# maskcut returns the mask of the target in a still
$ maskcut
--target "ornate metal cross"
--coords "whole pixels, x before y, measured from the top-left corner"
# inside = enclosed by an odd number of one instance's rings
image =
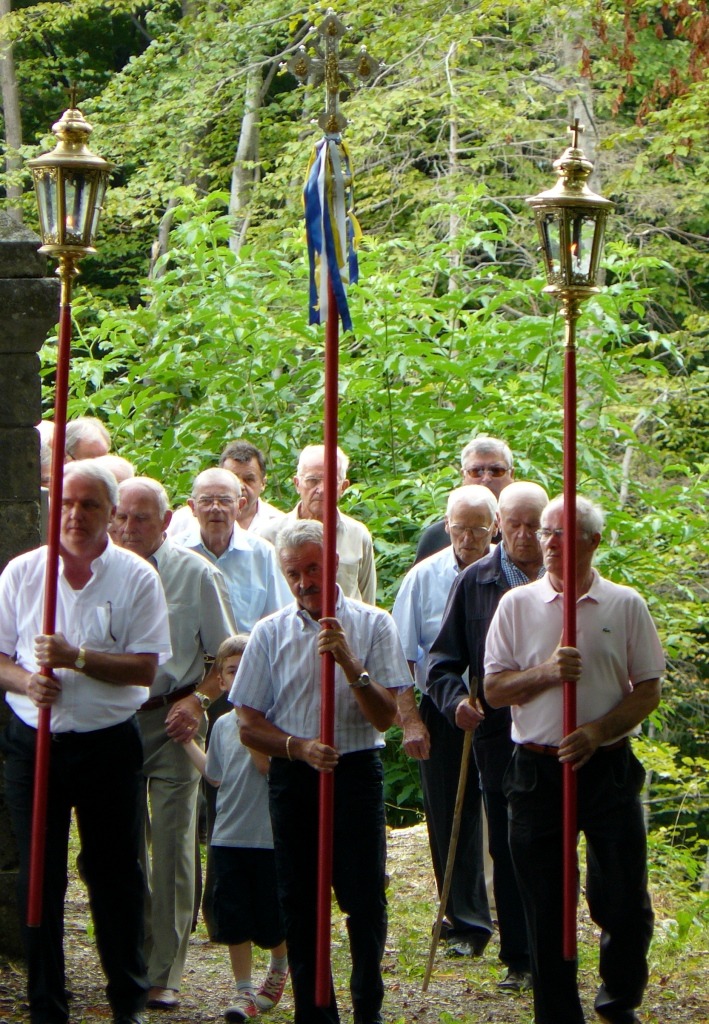
[[[579,135],[585,131],[585,126],[581,124],[577,116],[572,124],[568,126],[567,131],[572,134],[571,148],[578,149],[579,145]]]
[[[349,122],[339,110],[339,95],[343,84],[350,84],[348,73],[354,74],[361,82],[366,82],[377,74],[381,67],[380,62],[370,56],[363,45],[355,58],[341,59],[339,55],[339,42],[346,32],[345,26],[330,8],[317,30],[323,41],[322,48],[317,42],[313,43],[317,56],[310,56],[303,44],[288,63],[288,68],[301,82],[317,86],[324,80],[326,87],[326,102],[325,109],[318,118],[318,123],[326,134],[339,134]]]

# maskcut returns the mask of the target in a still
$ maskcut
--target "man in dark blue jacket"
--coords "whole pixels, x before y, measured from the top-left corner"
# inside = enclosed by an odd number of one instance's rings
[[[430,650],[427,682],[428,694],[451,723],[462,729],[474,729],[473,748],[479,772],[488,822],[490,852],[493,862],[493,883],[500,935],[500,959],[507,967],[507,975],[499,984],[502,989],[517,991],[530,987],[529,954],[522,906],[512,865],[507,834],[507,803],[502,791],[502,780],[514,747],[510,737],[510,711],[508,707],[493,709],[485,702],[482,685],[486,633],[504,591],[533,581],[543,575],[542,554],[536,535],[548,499],[544,489],[533,483],[511,483],[500,493],[498,517],[502,540],[493,550],[461,573],[452,586],[439,634]],[[464,680],[466,669],[476,686],[477,707],[469,702],[469,691]]]

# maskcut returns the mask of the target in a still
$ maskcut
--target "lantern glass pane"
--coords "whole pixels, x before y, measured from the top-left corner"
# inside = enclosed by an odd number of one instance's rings
[[[572,283],[593,285],[591,278],[592,267],[591,263],[596,222],[595,216],[586,212],[574,212],[570,225],[570,244]]]
[[[539,220],[540,226],[541,238],[548,274],[555,278],[560,272],[561,226],[558,211],[544,213]]]
[[[85,237],[89,213],[90,181],[90,175],[76,171],[68,171],[65,175],[65,244],[69,245],[86,246]]]
[[[93,214],[90,235],[88,242],[92,244],[97,232],[99,219],[102,209],[108,181],[108,172],[99,173],[96,191],[93,206]]]
[[[47,168],[35,173],[35,184],[39,210],[40,224],[42,235],[43,244],[56,244],[58,240],[57,182],[57,173],[55,168]]]

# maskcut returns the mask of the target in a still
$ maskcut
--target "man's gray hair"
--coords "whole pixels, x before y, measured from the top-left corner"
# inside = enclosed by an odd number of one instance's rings
[[[474,454],[482,456],[499,456],[505,463],[509,469],[512,469],[514,464],[511,450],[505,442],[497,438],[487,435],[479,435],[468,442],[462,450],[461,455],[461,468],[465,469],[465,464],[469,456]]]
[[[299,477],[303,475],[301,468],[303,461],[309,457],[325,459],[325,449],[324,445],[308,445],[300,453],[296,474]],[[342,481],[346,478],[349,465],[349,458],[338,445],[337,452],[337,466],[338,480]]]
[[[472,508],[484,508],[488,510],[492,521],[494,520],[498,507],[498,503],[494,494],[486,487],[474,484],[468,484],[454,489],[449,494],[447,503],[446,516],[450,517],[453,507],[460,503]]]
[[[73,458],[78,444],[83,441],[91,441],[99,439],[105,442],[109,451],[111,446],[111,438],[107,429],[101,421],[95,417],[82,416],[67,422],[65,432],[65,454]]]
[[[577,494],[576,498],[577,530],[590,536],[596,534],[602,535],[605,524],[605,515],[601,507],[587,498]],[[553,511],[563,510],[564,502],[564,496],[560,495],[550,501],[542,513],[542,524]]]
[[[239,498],[243,493],[240,482],[236,475],[225,469],[213,467],[202,471],[196,478],[193,485],[191,496],[194,500],[201,486],[208,486],[212,484],[224,485],[235,489]]]
[[[119,499],[127,491],[132,488],[140,487],[151,492],[157,501],[158,511],[162,519],[170,508],[169,498],[163,485],[158,481],[152,478],[146,477],[134,477],[124,481],[119,484]]]
[[[77,476],[97,482],[102,483],[104,487],[111,506],[116,506],[118,502],[118,485],[114,475],[106,467],[94,464],[94,460],[86,459],[65,464],[63,476],[64,481],[73,476]]]
[[[323,525],[319,520],[303,519],[286,523],[278,532],[275,543],[276,549],[279,556],[286,550],[296,549],[311,543],[323,547]]]

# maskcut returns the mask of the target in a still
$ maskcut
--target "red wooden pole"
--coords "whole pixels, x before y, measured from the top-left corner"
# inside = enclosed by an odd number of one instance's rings
[[[54,426],[52,453],[43,616],[43,632],[48,635],[55,633],[63,475],[71,337],[71,297],[73,277],[78,273],[73,257],[61,256],[58,270],[61,280],[60,312],[55,383]],[[39,711],[36,744],[33,811],[30,852],[27,921],[28,927],[38,927],[41,923],[46,837],[47,796],[49,773],[51,710],[42,707]],[[42,675],[52,676],[52,668],[41,666]]]
[[[577,401],[575,333],[578,305],[572,298],[565,303],[566,335],[564,370],[563,520],[563,645],[576,647],[576,565]],[[577,951],[577,902],[578,880],[577,845],[577,778],[570,764],[565,763],[562,767],[563,892],[563,957],[567,960],[575,960]],[[563,734],[567,735],[576,729],[576,682],[565,680],[563,684]]]
[[[324,444],[325,448],[324,493],[324,518],[323,616],[334,617],[336,608],[336,545],[338,476],[337,459],[338,433],[338,407],[339,317],[337,304],[330,280],[328,277],[328,312],[326,325],[325,348]],[[317,903],[315,1004],[319,1007],[328,1007],[331,1000],[331,972],[330,959],[333,812],[334,796],[334,777],[332,773],[321,773],[319,783],[319,825]],[[332,654],[328,652],[321,657],[321,706],[320,739],[325,744],[334,746],[334,679],[335,663]]]

